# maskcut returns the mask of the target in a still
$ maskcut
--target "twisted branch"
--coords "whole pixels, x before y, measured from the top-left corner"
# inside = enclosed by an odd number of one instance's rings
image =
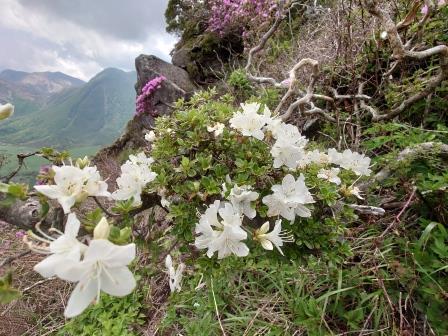
[[[429,79],[426,88],[406,99],[398,106],[394,108],[387,114],[379,114],[374,112],[374,110],[366,108],[372,115],[372,121],[387,120],[396,117],[414,103],[424,98],[433,92],[435,88],[439,86],[443,80],[448,79],[448,47],[445,45],[440,45],[421,51],[409,50],[409,44],[404,45],[398,32],[398,28],[404,25],[402,24],[397,26],[393,21],[388,13],[384,9],[380,9],[378,5],[378,0],[365,0],[365,6],[369,12],[371,14],[379,19],[384,29],[386,30],[388,38],[393,50],[393,56],[399,61],[406,59],[422,60],[439,54],[440,64],[440,70],[438,74]]]

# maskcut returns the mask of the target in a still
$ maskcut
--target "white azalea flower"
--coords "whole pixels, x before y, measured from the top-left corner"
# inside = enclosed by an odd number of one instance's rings
[[[219,137],[223,132],[225,127],[225,125],[221,123],[217,122],[214,126],[207,126],[207,131],[211,133],[214,133],[215,138]]]
[[[329,162],[329,158],[327,154],[319,151],[318,149],[311,151],[307,152],[307,156],[309,161],[312,163],[319,164],[319,165],[328,164]]]
[[[276,140],[271,149],[271,154],[274,159],[274,163],[273,164],[274,168],[279,168],[282,166],[287,166],[288,168],[295,169],[299,163],[306,159],[306,154],[304,149],[308,141],[305,137],[301,135],[297,127],[293,125],[285,123],[278,118],[270,119],[267,128]]]
[[[280,253],[284,255],[281,248],[285,242],[292,242],[293,238],[289,235],[284,232],[282,232],[281,227],[282,220],[280,219],[275,222],[275,225],[272,231],[268,233],[269,229],[269,222],[265,222],[260,228],[255,231],[254,236],[254,240],[259,241],[263,248],[267,250],[273,250],[274,245]]]
[[[245,136],[251,136],[259,140],[263,140],[264,136],[263,128],[270,119],[270,111],[267,109],[265,109],[265,114],[259,114],[258,111],[260,108],[260,103],[250,103],[248,104],[241,104],[243,111],[241,112],[236,112],[230,120],[230,126],[235,129],[239,131]]]
[[[135,248],[135,244],[130,244],[123,246],[115,245],[108,240],[100,239],[96,239],[91,241],[89,246],[86,250],[82,261],[75,263],[69,263],[58,272],[58,276],[62,279],[74,282],[78,282],[68,301],[64,314],[68,318],[76,316],[82,313],[94,300],[99,301],[101,290],[111,295],[121,297],[130,294],[136,286],[136,282],[132,273],[127,267],[135,257],[136,253]]]
[[[271,217],[280,215],[288,220],[293,221],[297,215],[301,217],[311,217],[311,211],[304,205],[306,204],[315,203],[304,181],[305,178],[302,173],[296,181],[290,173],[283,178],[281,185],[275,185],[271,187],[273,194],[266,196],[261,200],[268,206],[268,210],[267,215]]]
[[[149,130],[149,132],[145,134],[145,140],[149,142],[153,142],[156,138],[155,132],[151,130],[150,132]]]
[[[352,170],[357,176],[364,175],[368,176],[371,174],[370,165],[371,159],[362,154],[355,152],[350,151],[352,150],[347,149],[341,153],[337,152],[333,147],[328,150],[328,156],[330,162],[338,165],[343,168],[348,170]]]
[[[277,140],[283,140],[283,142],[293,144],[299,147],[305,147],[308,141],[306,137],[302,136],[297,126],[290,124],[285,123],[278,119],[270,119],[270,122],[267,128],[272,133],[273,137]]]
[[[1,105],[0,106],[0,121],[3,120],[4,120],[10,117],[14,114],[14,107],[12,104],[8,103],[7,104]]]
[[[337,184],[335,185],[340,185],[341,181],[341,180],[338,175],[340,171],[340,169],[338,168],[333,168],[329,169],[320,169],[317,175],[318,178],[321,178],[329,181],[330,182]]]
[[[49,244],[48,248],[46,248],[40,247],[36,250],[30,242],[29,245],[31,249],[38,252],[52,254],[34,266],[34,270],[42,276],[46,278],[51,277],[57,274],[58,270],[68,262],[78,262],[81,258],[82,253],[88,247],[77,240],[78,231],[80,227],[80,223],[75,214],[71,213],[68,216],[64,232],[55,241],[52,237],[45,235]],[[45,239],[38,239],[41,241]]]
[[[101,196],[108,197],[111,195],[107,190],[107,184],[101,180],[101,177],[96,167],[86,167],[82,169],[74,166],[53,166],[52,169],[55,173],[54,178],[55,185],[36,185],[34,188],[39,192],[51,199],[57,199],[66,214],[70,212],[71,207],[77,202],[81,202],[89,196]]]
[[[241,241],[247,239],[247,233],[241,228],[242,220],[240,216],[234,209],[230,203],[224,203],[224,207],[220,208],[221,202],[216,200],[206,211],[201,217],[195,229],[196,234],[199,234],[195,241],[195,246],[199,249],[203,249],[207,248],[207,256],[211,258],[215,252],[218,252],[218,260],[233,254],[241,257],[248,255],[249,251],[248,247]],[[218,220],[218,212],[222,220]]]
[[[165,260],[165,264],[167,269],[168,269],[169,279],[169,284],[171,292],[177,291],[180,292],[181,288],[181,283],[185,266],[185,264],[181,263],[179,265],[176,270],[174,267],[172,261],[172,257],[168,254]]]
[[[244,186],[239,187],[236,185],[230,190],[229,199],[237,213],[242,214],[246,216],[252,220],[256,215],[256,210],[251,206],[251,202],[252,202],[258,199],[259,195],[257,192],[252,191],[250,186],[242,185]]]
[[[154,161],[151,157],[148,157],[142,152],[137,155],[131,155],[128,161],[121,166],[121,176],[117,180],[118,189],[111,196],[116,200],[128,200],[133,198],[133,206],[139,206],[141,203],[141,193],[148,183],[153,181],[156,178],[157,174],[151,171],[150,166]]]
[[[279,168],[285,166],[292,169],[297,168],[299,162],[305,158],[306,154],[303,147],[300,147],[288,141],[282,139],[278,139],[273,145],[270,152],[274,160],[273,165],[274,168]]]
[[[358,187],[354,186],[351,186],[347,188],[347,194],[350,195],[348,196],[353,195],[359,199],[363,200],[364,199],[361,195],[361,191]]]

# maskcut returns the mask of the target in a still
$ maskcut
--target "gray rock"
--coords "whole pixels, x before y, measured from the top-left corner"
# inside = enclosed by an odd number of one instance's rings
[[[129,149],[134,149],[143,147],[147,145],[144,139],[144,134],[154,127],[154,119],[158,116],[171,114],[171,107],[179,98],[189,98],[197,88],[190,79],[188,74],[185,70],[164,61],[152,55],[139,55],[135,61],[135,65],[137,73],[136,94],[140,94],[142,89],[147,82],[158,76],[164,76],[166,79],[155,93],[152,99],[154,108],[150,114],[145,114],[134,117],[127,125],[124,133],[115,143],[99,152],[97,156],[107,157],[112,154],[114,156],[123,151]]]
[[[181,68],[186,69],[188,64],[191,64],[190,51],[187,47],[183,47],[179,49],[175,49],[172,55],[172,64]]]

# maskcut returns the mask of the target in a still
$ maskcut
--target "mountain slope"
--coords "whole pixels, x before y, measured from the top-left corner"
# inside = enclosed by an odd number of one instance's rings
[[[68,88],[79,87],[86,83],[81,80],[59,72],[38,72],[30,73],[8,69],[0,72],[0,79],[4,82],[8,83],[16,89],[20,89],[29,94],[31,97],[36,98],[48,97],[53,94],[58,93]]]
[[[56,94],[51,95],[38,110],[32,113],[21,113],[18,107],[17,116],[0,127],[0,142],[18,145],[67,147],[89,145],[103,145],[112,141],[119,136],[127,121],[132,117],[134,110],[135,91],[133,86],[135,81],[135,72],[126,72],[116,69],[109,68],[101,72],[88,82],[80,87],[65,89]],[[20,78],[20,74],[15,74],[16,78]]]

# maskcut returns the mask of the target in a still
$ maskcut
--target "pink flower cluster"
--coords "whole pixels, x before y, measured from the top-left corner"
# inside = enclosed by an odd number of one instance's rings
[[[428,14],[429,8],[427,4],[426,4],[422,7],[421,12],[424,15]],[[448,1],[444,0],[439,0],[437,6],[439,8],[443,6],[448,4]]]
[[[244,29],[249,25],[257,25],[268,19],[276,13],[277,5],[275,0],[211,0],[211,12],[208,24],[209,25],[208,29],[219,34],[221,36],[235,30],[240,30],[243,36],[247,35],[247,30]]]
[[[146,83],[142,90],[141,94],[137,97],[136,102],[136,115],[140,115],[148,111],[152,108],[152,104],[151,99],[155,91],[160,88],[162,84],[166,79],[164,76],[157,76]]]

